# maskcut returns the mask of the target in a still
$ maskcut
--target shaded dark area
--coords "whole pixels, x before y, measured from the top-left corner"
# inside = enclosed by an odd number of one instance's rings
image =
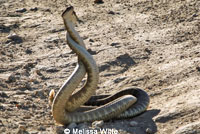
[[[123,68],[118,72],[122,73],[128,70],[128,68],[136,64],[136,63],[130,55],[126,53],[126,54],[118,56],[114,61],[107,62],[103,65],[99,67],[100,72],[104,71],[111,68],[113,66],[119,66]]]
[[[126,132],[133,134],[147,134],[146,130],[149,129],[153,132],[151,133],[156,133],[157,131],[157,127],[155,123],[152,118],[157,115],[159,114],[160,110],[156,109],[151,109],[153,110],[149,110],[136,117],[134,117],[131,119],[115,120],[113,120],[111,121],[113,125],[112,126],[108,123],[107,122],[105,123],[106,127],[104,128],[108,128],[112,129],[115,128],[117,130],[124,130]],[[134,127],[132,126],[131,128],[130,123],[132,121],[136,122],[139,124]],[[119,124],[115,126],[115,123],[117,123]]]
[[[5,33],[9,33],[12,29],[19,28],[19,25],[18,24],[14,24],[7,26],[3,25],[5,24],[0,24],[0,32]]]

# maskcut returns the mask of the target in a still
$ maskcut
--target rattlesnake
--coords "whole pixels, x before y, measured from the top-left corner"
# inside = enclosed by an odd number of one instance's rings
[[[138,88],[130,88],[123,90],[119,92],[114,95],[108,95],[92,96],[95,92],[98,83],[99,73],[98,68],[95,61],[91,55],[87,51],[84,43],[76,30],[75,32],[74,26],[77,20],[77,17],[72,6],[70,6],[63,12],[62,16],[67,32],[68,32],[67,37],[67,42],[72,51],[76,53],[78,57],[78,63],[75,69],[71,75],[68,79],[59,90],[55,97],[52,95],[50,95],[50,100],[54,102],[52,102],[52,111],[53,117],[57,123],[64,124],[64,125],[73,122],[82,122],[98,120],[108,120],[112,118],[122,118],[131,117],[139,114],[145,111],[149,104],[149,97],[147,93],[143,90]],[[87,81],[83,88],[77,92],[73,93],[79,84],[86,73],[87,73]],[[88,110],[80,112],[74,111],[85,104],[86,105],[98,105],[96,106],[88,106]]]

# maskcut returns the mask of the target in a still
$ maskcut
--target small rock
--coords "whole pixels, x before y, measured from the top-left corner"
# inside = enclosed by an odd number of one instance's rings
[[[17,81],[16,80],[15,74],[11,74],[8,78],[7,82],[9,83]]]
[[[8,98],[8,95],[4,92],[0,92],[0,97],[4,98]]]
[[[94,42],[94,40],[93,39],[89,39],[89,42]]]
[[[37,62],[30,62],[26,64],[25,64],[23,68],[29,70],[32,68],[34,68],[36,66]]]
[[[131,121],[130,124],[130,126],[134,127],[138,125],[139,124],[135,121]]]
[[[37,70],[35,71],[37,75],[42,76],[43,76],[43,75],[40,70]]]
[[[116,46],[120,44],[121,43],[111,43],[111,46]]]
[[[144,40],[147,42],[150,42],[150,40],[148,39]]]
[[[51,11],[48,7],[47,9],[43,9],[43,11],[47,12],[51,12]]]
[[[48,37],[48,38],[44,40],[44,42],[51,43],[59,44],[57,43],[61,40],[57,37]],[[49,45],[46,47],[50,48],[53,46]]]
[[[0,105],[0,109],[2,112],[5,108],[4,107]],[[1,102],[1,101],[0,100],[0,102]]]
[[[46,72],[55,73],[53,72],[58,72],[59,70],[57,68],[53,67],[50,67],[46,69]]]
[[[4,25],[5,24],[0,24],[0,32],[2,32],[6,33],[10,32],[11,29],[10,26]]]
[[[198,13],[197,15],[196,13],[191,16],[193,17],[198,17]]]
[[[104,121],[102,120],[100,121],[95,121],[92,123],[92,127],[97,128],[98,127],[102,127],[104,123]]]
[[[47,129],[45,127],[41,126],[37,129],[40,131],[45,131]]]
[[[114,82],[114,83],[118,83],[126,79],[128,77],[119,77],[115,79]]]
[[[0,121],[0,126],[4,126],[3,122],[2,121],[1,119]]]
[[[10,39],[14,40],[15,39],[19,37],[15,34],[17,33],[12,33],[8,35],[7,38]]]
[[[111,46],[114,46],[116,48],[120,48],[121,47],[120,43],[111,43]]]
[[[148,128],[147,127],[146,132],[148,134],[152,134],[153,133],[152,129]]]
[[[108,14],[110,14],[114,15],[116,13],[113,11],[109,11]]]
[[[56,126],[55,130],[56,134],[63,134],[63,133],[65,129],[63,126]]]
[[[7,38],[9,39],[6,43],[14,42],[15,43],[22,43],[22,38],[15,33],[12,33],[8,35]]]
[[[151,52],[153,51],[147,48],[146,47],[144,51],[148,53],[149,54],[153,53]]]
[[[32,50],[28,49],[25,50],[26,54],[32,54]]]
[[[76,123],[70,123],[67,127],[68,129],[72,129],[78,126],[77,125]]]
[[[198,67],[200,66],[196,67],[197,71],[199,71],[200,73],[200,67]]]
[[[3,55],[5,55],[7,54],[3,51],[1,51],[2,56]]]
[[[97,52],[90,49],[86,50],[92,55],[96,55],[97,53]]]
[[[16,101],[10,101],[10,104],[18,104],[18,102]]]
[[[39,9],[36,7],[32,8],[30,8],[30,11],[37,11]]]
[[[94,0],[94,3],[99,4],[105,3],[102,1],[104,0]]]
[[[22,9],[17,9],[16,12],[22,13],[27,11],[27,9],[25,8],[20,8]]]

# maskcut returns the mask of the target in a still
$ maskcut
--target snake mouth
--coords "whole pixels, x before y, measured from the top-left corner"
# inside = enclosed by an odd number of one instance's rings
[[[62,17],[68,12],[71,10],[74,10],[74,7],[73,6],[69,6],[69,8],[68,6],[62,14]]]
[[[75,11],[74,12],[74,7],[73,6],[69,6],[69,8],[68,6],[62,14],[62,17],[65,18],[71,18],[71,21],[75,22],[74,23],[75,25],[76,22],[81,23],[83,23],[83,21],[79,19]],[[70,13],[69,12],[71,12],[70,15],[71,16],[67,15]]]

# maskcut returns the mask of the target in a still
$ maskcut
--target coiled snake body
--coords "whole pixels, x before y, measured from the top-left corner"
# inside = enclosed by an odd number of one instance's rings
[[[98,68],[93,58],[87,51],[84,43],[76,30],[75,32],[74,26],[77,20],[78,20],[73,7],[71,6],[66,9],[63,13],[62,16],[67,32],[68,32],[67,37],[67,42],[72,51],[76,53],[78,57],[78,61],[77,65],[75,69],[71,75],[59,90],[55,97],[50,96],[50,100],[52,100],[52,113],[54,118],[56,122],[64,125],[73,122],[82,122],[100,120],[108,120],[112,118],[123,118],[132,117],[137,115],[145,111],[149,104],[149,97],[147,93],[143,90],[138,88],[128,88],[121,91],[113,95],[107,95],[91,96],[94,94],[97,87],[99,75]],[[77,92],[73,93],[85,75],[87,72],[87,81],[85,85]]]

